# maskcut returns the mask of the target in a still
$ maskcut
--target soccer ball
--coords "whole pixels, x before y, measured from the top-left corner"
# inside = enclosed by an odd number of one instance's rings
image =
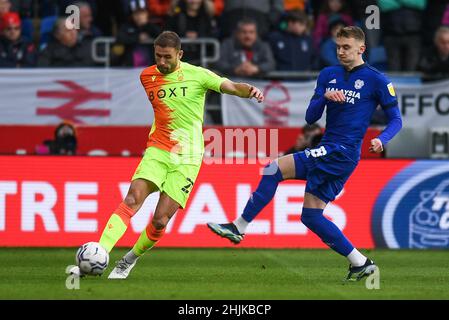
[[[80,270],[83,274],[92,275],[100,275],[104,272],[108,265],[109,261],[109,254],[99,243],[95,242],[89,242],[82,245],[78,250],[76,254],[76,263]]]

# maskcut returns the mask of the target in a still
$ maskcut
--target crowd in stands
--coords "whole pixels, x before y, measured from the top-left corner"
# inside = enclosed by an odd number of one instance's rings
[[[242,76],[259,76],[271,71],[313,71],[337,63],[335,37],[339,29],[348,25],[358,25],[365,29],[367,37],[367,50],[364,60],[384,71],[419,71],[436,76],[448,77],[449,73],[449,0],[234,0],[86,0],[82,1],[58,0],[0,0],[0,67],[7,68],[36,67],[90,67],[99,65],[92,58],[91,48],[93,39],[100,36],[116,37],[116,42],[112,45],[111,60],[113,66],[140,67],[154,63],[152,47],[149,43],[163,30],[175,30],[182,38],[195,39],[209,37],[220,40],[220,59],[214,68],[224,74]],[[73,3],[80,8],[80,29],[68,29],[66,25],[66,8]],[[364,10],[371,5],[377,5],[380,10],[380,29],[366,29],[365,19],[369,16]],[[196,64],[200,63],[200,50],[197,44],[184,44],[183,48],[185,52],[184,60]]]

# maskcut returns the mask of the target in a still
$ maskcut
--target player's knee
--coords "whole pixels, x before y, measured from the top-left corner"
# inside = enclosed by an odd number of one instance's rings
[[[164,229],[167,225],[168,223],[168,219],[164,217],[156,218],[155,216],[152,221],[152,224],[156,230],[160,230]]]
[[[137,202],[136,199],[133,194],[128,194],[125,198],[123,202],[126,203],[124,204],[130,208],[133,208],[137,206]]]
[[[305,214],[304,212],[301,214],[300,221],[307,227],[311,224],[312,218],[309,214]]]
[[[300,220],[304,225],[310,229],[312,229],[315,222],[322,214],[323,210],[319,209],[317,209],[303,208]]]
[[[266,177],[272,178],[278,182],[281,182],[283,179],[282,173],[276,161],[274,161],[264,167],[263,174]]]
[[[132,190],[132,191],[128,193],[123,202],[130,208],[134,210],[138,210],[142,204],[144,200],[144,197],[142,193],[137,190]]]

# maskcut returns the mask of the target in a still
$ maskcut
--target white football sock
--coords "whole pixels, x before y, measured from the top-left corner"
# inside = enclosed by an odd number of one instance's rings
[[[244,234],[248,225],[249,225],[249,222],[248,222],[241,217],[243,216],[239,216],[236,220],[233,221],[233,223],[236,227],[238,230],[240,234]]]
[[[135,255],[133,251],[134,250],[130,250],[124,257],[124,259],[125,259],[127,263],[131,264],[135,262],[139,257],[140,256]]]
[[[355,247],[347,257],[351,265],[356,267],[364,265],[367,260],[367,258],[362,254],[361,254]]]

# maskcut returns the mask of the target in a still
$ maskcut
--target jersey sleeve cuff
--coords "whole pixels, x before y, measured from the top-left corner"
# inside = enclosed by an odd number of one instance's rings
[[[396,101],[389,103],[385,105],[382,105],[383,110],[384,109],[387,109],[392,108],[398,106],[398,102]]]

